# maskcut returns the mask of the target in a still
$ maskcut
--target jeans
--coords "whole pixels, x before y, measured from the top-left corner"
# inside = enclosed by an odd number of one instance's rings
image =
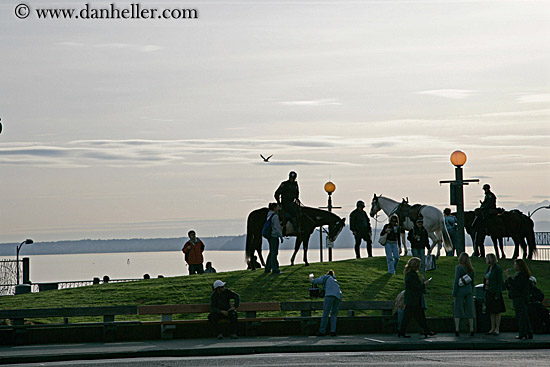
[[[324,299],[323,309],[323,313],[320,326],[319,333],[324,334],[327,328],[329,315],[330,313],[330,332],[336,332],[337,321],[337,317],[339,308],[341,301],[337,297],[333,296],[326,296]]]
[[[392,274],[396,274],[395,273],[399,260],[400,256],[399,255],[399,250],[397,242],[393,242],[387,241],[385,245],[385,250],[388,267],[388,273]]]
[[[228,312],[228,316],[225,316],[220,313],[210,313],[208,317],[209,320],[212,324],[214,328],[216,335],[221,334],[221,328],[219,324],[220,320],[224,319],[228,319],[230,321],[231,329],[231,334],[237,334],[238,330],[238,316],[236,311],[233,310]]]
[[[269,242],[269,253],[266,262],[265,268],[265,272],[268,273],[271,271],[274,273],[280,273],[279,264],[277,257],[278,257],[279,245],[279,237],[270,237]]]
[[[361,258],[360,253],[360,247],[362,240],[366,240],[367,253],[368,257],[372,257],[372,241],[368,231],[358,231],[355,236],[354,234],[355,242],[355,248],[356,258]]]
[[[424,248],[420,249],[415,248],[411,248],[412,254],[415,258],[416,257],[420,258],[421,262],[419,273],[424,274],[425,270],[425,253]]]
[[[204,272],[203,265],[202,263],[200,264],[189,264],[189,275],[196,274],[203,274]]]

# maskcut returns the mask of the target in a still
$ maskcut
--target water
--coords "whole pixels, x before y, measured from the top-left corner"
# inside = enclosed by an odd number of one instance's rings
[[[119,253],[71,254],[47,255],[30,255],[30,278],[33,283],[76,281],[91,280],[95,277],[103,278],[106,274],[112,279],[135,279],[142,278],[146,273],[153,277],[160,275],[169,277],[187,275],[188,271],[182,254],[179,250],[171,252],[141,252]],[[246,269],[243,251],[206,251],[204,254],[205,262],[210,261],[218,272]],[[333,260],[342,260],[355,258],[354,248],[345,249],[333,249]],[[293,250],[281,250],[278,258],[281,265],[289,265]],[[318,248],[308,250],[308,262],[319,262],[320,252]],[[384,256],[384,248],[373,248],[373,256]],[[303,254],[301,250],[296,257],[296,264],[302,263]],[[511,256],[513,252],[512,245],[505,248],[507,256]],[[326,249],[323,254],[323,261],[328,262],[328,252]],[[366,250],[363,244],[361,251],[362,256],[366,257]],[[486,247],[487,253],[491,252],[492,248]],[[264,250],[263,254],[265,259],[268,252]],[[468,253],[472,252],[472,248],[468,248]]]

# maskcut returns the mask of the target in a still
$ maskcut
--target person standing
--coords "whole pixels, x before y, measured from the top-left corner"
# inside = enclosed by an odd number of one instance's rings
[[[218,339],[224,339],[219,324],[220,320],[224,319],[228,319],[231,325],[231,338],[236,339],[238,338],[238,317],[236,309],[239,307],[240,301],[240,295],[225,287],[226,283],[220,280],[216,280],[213,284],[213,290],[210,302],[210,313],[208,317],[209,321],[213,324]],[[235,301],[233,307],[230,302],[231,298]]]
[[[321,284],[325,292],[323,307],[323,314],[321,320],[319,331],[317,336],[325,336],[329,317],[330,314],[330,336],[336,336],[337,316],[342,297],[342,293],[338,281],[337,281],[333,270],[329,270],[327,274],[312,280],[312,284]]]
[[[422,281],[418,275],[421,261],[418,257],[412,257],[408,262],[404,269],[405,279],[405,288],[404,299],[405,309],[403,319],[401,323],[401,327],[398,331],[398,337],[402,337],[407,338],[411,336],[406,335],[406,332],[409,320],[413,317],[415,318],[419,326],[423,328],[425,337],[436,335],[436,333],[431,331],[427,324],[427,323],[422,302],[422,298],[427,286],[431,280]]]
[[[283,243],[283,236],[279,218],[278,214],[279,210],[279,203],[270,203],[268,207],[269,209],[267,216],[267,220],[271,222],[271,235],[268,241],[269,243],[269,253],[266,262],[265,269],[265,273],[281,274],[282,273],[279,268],[279,263],[277,258],[279,249],[279,240]]]
[[[459,265],[455,268],[455,276],[452,293],[454,300],[454,305],[453,309],[455,324],[455,335],[459,337],[459,329],[460,319],[467,318],[469,321],[470,336],[474,336],[474,327],[475,307],[473,299],[474,289],[474,277],[475,273],[468,254],[464,252],[458,258]]]
[[[399,222],[397,215],[392,215],[390,219],[389,223],[384,226],[381,232],[381,236],[386,235],[385,251],[387,262],[388,269],[388,273],[393,275],[396,271],[400,256],[399,255],[399,249],[401,246],[401,240]]]
[[[204,274],[203,262],[204,262],[203,254],[205,247],[204,243],[196,236],[196,232],[193,230],[188,231],[189,240],[185,244],[182,250],[185,256],[185,260],[189,267],[189,275],[196,274]]]
[[[416,222],[416,224],[413,228],[408,234],[408,240],[410,241],[412,254],[413,256],[418,258],[421,260],[420,271],[421,274],[424,274],[425,270],[425,249],[430,250],[428,231],[423,227],[423,218],[419,217]]]
[[[360,200],[356,202],[356,209],[350,213],[350,229],[354,235],[355,241],[355,248],[356,258],[359,259],[361,258],[360,253],[360,247],[362,240],[366,240],[367,253],[368,257],[372,257],[372,231],[369,218],[364,210],[366,204]]]
[[[514,262],[514,270],[517,272],[512,276],[510,276],[510,269],[506,270],[507,279],[505,283],[506,287],[509,291],[510,298],[512,298],[519,330],[519,334],[516,339],[533,339],[533,332],[531,327],[528,313],[529,289],[530,286],[529,281],[531,274],[524,259],[516,259]]]
[[[458,256],[461,252],[465,252],[464,249],[459,249],[456,247],[458,244],[458,224],[457,219],[451,212],[451,208],[444,208],[444,219],[446,228],[449,235],[453,244],[453,249],[446,252],[446,256],[454,256],[455,250],[456,250]]]
[[[292,224],[294,228],[294,232],[296,233],[300,232],[299,224],[298,219],[298,213],[297,208],[299,200],[299,187],[297,181],[297,173],[292,170],[289,174],[289,178],[287,181],[283,181],[275,192],[274,197],[277,203],[277,204],[281,205],[285,215],[290,219]]]
[[[502,268],[496,263],[498,262],[497,257],[493,254],[487,254],[486,259],[486,263],[489,265],[485,273],[484,280],[484,287],[486,294],[486,311],[489,313],[491,322],[491,328],[487,335],[499,335],[500,324],[501,320],[501,313],[504,313],[506,310],[502,296],[502,292],[504,288],[503,273]]]

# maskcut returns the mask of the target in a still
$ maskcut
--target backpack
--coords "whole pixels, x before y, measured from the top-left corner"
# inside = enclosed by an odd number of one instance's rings
[[[269,240],[271,236],[272,230],[272,224],[271,220],[274,214],[272,214],[267,220],[264,225],[261,232],[263,237]]]

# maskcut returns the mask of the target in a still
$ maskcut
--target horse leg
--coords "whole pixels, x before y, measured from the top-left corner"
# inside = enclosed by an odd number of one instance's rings
[[[303,241],[303,259],[305,266],[309,266],[310,265],[308,262],[307,255],[308,249],[309,237],[305,237]]]
[[[503,237],[499,237],[498,239],[500,248],[501,249],[502,259],[506,259],[506,255],[504,251],[504,242]]]
[[[519,242],[517,242],[515,238],[513,238],[514,246],[514,252],[512,258],[512,260],[516,260],[519,256]]]
[[[295,241],[295,245],[294,252],[291,258],[291,266],[295,265],[294,264],[295,259],[300,247],[301,240],[299,236],[297,236]]]
[[[491,236],[491,241],[493,241],[493,246],[495,249],[495,254],[498,260],[499,258],[500,260],[500,254],[498,250],[498,238],[495,236]]]
[[[257,250],[258,257],[262,266],[265,268],[265,262],[263,257],[261,248]]]
[[[406,238],[405,233],[401,233],[401,243],[404,249],[404,253],[403,256],[407,256],[408,253],[406,243]],[[401,246],[399,249],[399,253],[401,254]]]
[[[432,240],[432,244],[430,248],[430,253],[437,245],[437,249],[436,258],[440,258],[441,243],[437,236],[436,236],[435,232],[429,232],[428,235],[431,240]]]

